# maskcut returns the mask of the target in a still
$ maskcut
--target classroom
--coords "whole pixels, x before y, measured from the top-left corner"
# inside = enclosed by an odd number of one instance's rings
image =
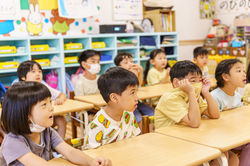
[[[78,165],[91,166],[250,166],[250,85],[250,27],[250,2],[243,0],[0,0],[0,166],[74,166]]]

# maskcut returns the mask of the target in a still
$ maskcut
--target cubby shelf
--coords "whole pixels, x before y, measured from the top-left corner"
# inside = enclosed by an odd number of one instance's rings
[[[88,49],[92,49],[92,42],[105,42],[105,48],[100,48],[94,49],[100,51],[102,55],[109,55],[112,59],[105,61],[101,61],[100,63],[102,67],[101,73],[103,72],[112,66],[114,66],[113,60],[118,52],[128,52],[133,55],[133,59],[135,63],[139,63],[144,66],[149,57],[140,57],[140,51],[145,50],[147,54],[154,49],[159,48],[165,49],[167,54],[167,58],[174,59],[178,60],[178,34],[175,32],[158,32],[156,33],[131,33],[109,34],[98,34],[92,35],[72,36],[40,37],[8,37],[0,38],[0,46],[16,46],[17,50],[17,53],[5,54],[0,54],[0,62],[18,61],[19,65],[23,61],[30,59],[46,59],[53,60],[55,55],[57,60],[54,64],[56,65],[42,66],[45,74],[52,70],[56,70],[58,73],[59,82],[61,85],[63,92],[66,92],[65,75],[65,71],[69,74],[74,74],[79,67],[79,63],[64,64],[64,58],[70,56],[77,56],[83,51]],[[5,87],[11,84],[13,80],[17,78],[16,73],[17,69],[0,69],[0,81],[4,83]],[[64,48],[64,44],[68,43],[82,43],[82,49],[66,50]],[[126,39],[136,41],[137,43],[133,45],[123,46],[125,47],[118,46],[117,41],[121,39]],[[49,46],[49,50],[36,52],[36,51],[31,52],[31,46],[34,45],[40,45],[40,44]],[[154,41],[155,45],[143,45],[140,40],[144,37],[150,37],[156,41]],[[166,41],[166,38],[170,40],[171,43],[167,44],[162,44],[164,38]]]

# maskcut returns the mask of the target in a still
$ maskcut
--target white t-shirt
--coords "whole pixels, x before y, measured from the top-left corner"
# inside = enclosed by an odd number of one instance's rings
[[[75,95],[78,96],[87,95],[99,93],[98,87],[97,85],[97,81],[99,77],[98,75],[96,78],[97,79],[91,80],[87,79],[81,74],[78,79],[76,83],[75,91]]]
[[[121,121],[117,121],[113,120],[110,116],[107,115],[103,109],[99,110],[101,111],[98,111],[94,118],[92,122],[90,122],[86,130],[86,133],[84,141],[84,148],[87,149],[96,148],[103,145],[118,141],[129,138],[134,137],[140,134],[140,130],[134,116],[133,112],[130,112],[124,111]]]
[[[234,93],[234,96],[230,96],[225,93],[221,88],[217,88],[211,92],[211,96],[212,95],[220,110],[221,111],[234,108],[239,107],[240,107],[244,104],[241,101],[241,95],[237,92]]]

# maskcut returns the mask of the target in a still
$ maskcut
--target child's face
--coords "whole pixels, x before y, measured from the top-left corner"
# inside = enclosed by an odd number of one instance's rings
[[[126,57],[128,56],[124,57],[122,61],[120,63],[120,67],[124,68],[125,69],[130,71],[133,65],[134,65],[133,58],[131,57]]]
[[[82,61],[81,64],[83,67],[83,68],[87,69],[87,70],[91,68],[90,65],[95,64],[100,64],[100,56],[99,55],[95,55],[89,58],[85,61]]]
[[[245,86],[246,82],[246,74],[242,63],[238,62],[237,63],[233,65],[229,72],[229,74],[225,74],[224,77],[225,83],[229,83],[237,87],[239,87],[243,88]]]
[[[49,97],[39,102],[33,106],[31,110],[31,114],[29,115],[29,119],[33,119],[32,120],[34,123],[44,127],[48,127],[52,126],[53,122],[53,107],[51,102],[51,98]]]
[[[208,63],[208,55],[206,54],[202,54],[204,55],[198,55],[197,58],[194,58],[195,63],[200,67],[202,67],[202,69],[205,65],[206,67]]]
[[[35,64],[34,64],[31,70],[26,74],[26,78],[23,77],[22,79],[25,81],[33,81],[40,82],[42,81],[43,73],[42,75],[42,70],[40,70],[38,66]]]
[[[121,95],[117,95],[118,102],[122,109],[127,111],[132,112],[137,108],[138,100],[137,92],[138,88],[138,86],[128,86],[125,91],[123,91]]]
[[[166,67],[167,63],[167,61],[166,54],[162,53],[160,53],[156,55],[154,59],[151,60],[151,64],[157,69],[164,69]]]

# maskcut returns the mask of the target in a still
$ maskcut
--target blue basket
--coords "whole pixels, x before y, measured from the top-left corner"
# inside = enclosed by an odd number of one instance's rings
[[[108,61],[112,60],[112,55],[101,55],[100,61]]]

